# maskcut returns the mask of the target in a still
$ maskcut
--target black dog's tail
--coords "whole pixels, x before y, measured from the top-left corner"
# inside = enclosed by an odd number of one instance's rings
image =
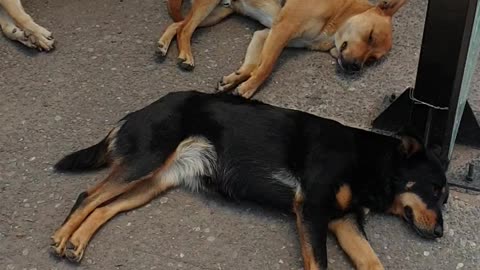
[[[70,154],[61,159],[54,167],[56,171],[63,172],[77,172],[94,170],[102,168],[107,166],[110,160],[109,146],[110,140],[108,136],[100,142],[92,146],[85,149],[80,150]]]

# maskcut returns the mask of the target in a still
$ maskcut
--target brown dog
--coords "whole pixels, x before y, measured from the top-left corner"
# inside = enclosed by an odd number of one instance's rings
[[[54,41],[51,32],[34,22],[32,18],[25,12],[20,1],[21,0],[0,0],[0,27],[6,37],[12,40],[18,41],[30,48],[36,48],[41,51],[50,51],[54,46]]]
[[[169,26],[159,41],[159,50],[162,55],[166,54],[171,41],[176,33],[179,50],[179,66],[188,70],[193,69],[194,63],[190,45],[191,36],[196,27],[213,25],[234,12],[246,15],[259,21],[266,26],[271,28],[255,32],[246,54],[245,61],[238,71],[224,77],[218,85],[218,90],[224,91],[236,88],[234,92],[247,98],[251,97],[270,74],[277,59],[285,47],[307,48],[312,50],[329,51],[337,60],[338,64],[342,70],[349,72],[359,71],[368,62],[373,62],[384,56],[392,48],[392,16],[405,4],[406,0],[398,0],[382,1],[376,5],[372,5],[366,0],[288,0],[284,1],[278,0],[222,0],[196,0],[184,21],[180,12],[182,0],[169,0],[168,5],[171,16],[176,22]]]

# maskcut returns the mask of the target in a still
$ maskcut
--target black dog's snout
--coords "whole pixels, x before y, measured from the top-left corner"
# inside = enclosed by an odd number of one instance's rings
[[[443,235],[443,226],[439,224],[437,224],[434,229],[434,235],[437,237],[442,237]]]

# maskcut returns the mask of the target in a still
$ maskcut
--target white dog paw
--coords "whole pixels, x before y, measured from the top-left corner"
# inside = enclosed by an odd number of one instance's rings
[[[49,51],[53,49],[54,49],[54,42],[55,42],[51,32],[46,29],[42,27],[37,25],[32,32],[32,30],[24,29],[25,35],[26,36],[30,43],[34,44],[35,45],[33,46],[41,51]]]

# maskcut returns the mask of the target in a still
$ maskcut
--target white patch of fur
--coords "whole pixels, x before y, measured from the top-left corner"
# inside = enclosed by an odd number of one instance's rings
[[[171,161],[169,161],[168,168],[160,174],[158,180],[164,181],[168,184],[174,186],[185,186],[193,191],[197,191],[202,188],[201,178],[204,176],[211,176],[214,174],[217,157],[214,147],[208,140],[202,137],[189,137],[180,143],[177,148]]]
[[[118,132],[125,122],[125,120],[118,122],[116,127],[111,130],[107,136],[108,145],[107,148],[109,153],[112,153],[115,149],[117,137]]]
[[[239,1],[234,4],[238,5],[235,10],[237,10],[244,15],[252,18],[258,21],[263,25],[269,28],[271,28],[273,24],[274,17],[273,17],[267,12],[265,12],[261,9],[257,7],[253,6],[250,6],[247,2],[249,1]]]
[[[285,170],[281,170],[274,172],[272,175],[272,179],[282,185],[289,187],[293,189],[297,189],[299,187],[299,183],[298,178],[297,178],[289,172]]]

